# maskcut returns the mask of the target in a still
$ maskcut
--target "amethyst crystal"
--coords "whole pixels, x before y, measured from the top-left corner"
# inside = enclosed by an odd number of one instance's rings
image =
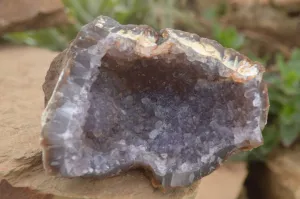
[[[263,140],[261,132],[266,123],[269,104],[266,85],[261,81],[264,69],[259,63],[255,63],[234,50],[225,48],[216,42],[196,35],[177,30],[165,29],[158,32],[146,25],[122,25],[108,17],[101,16],[83,27],[76,38],[65,51],[54,60],[48,72],[44,86],[46,105],[42,120],[42,136],[44,163],[47,172],[69,177],[82,176],[97,176],[101,177],[112,176],[136,167],[142,167],[152,172],[152,179],[164,188],[186,186],[214,171],[229,156],[241,150],[249,150],[262,144]]]

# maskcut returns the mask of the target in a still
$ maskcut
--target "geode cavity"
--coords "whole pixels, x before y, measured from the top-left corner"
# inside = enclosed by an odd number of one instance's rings
[[[266,123],[269,104],[266,85],[261,81],[264,69],[259,63],[255,63],[234,50],[225,48],[216,42],[196,35],[177,30],[165,29],[158,32],[148,26],[140,25],[122,25],[108,17],[100,16],[88,25],[84,26],[70,46],[53,61],[46,77],[44,88],[47,106],[44,111],[42,121],[42,140],[44,152],[44,166],[49,173],[70,177],[81,176],[112,176],[136,167],[146,168],[151,171],[153,180],[164,188],[182,186],[186,186],[214,171],[229,156],[241,150],[249,150],[263,143],[261,132]]]

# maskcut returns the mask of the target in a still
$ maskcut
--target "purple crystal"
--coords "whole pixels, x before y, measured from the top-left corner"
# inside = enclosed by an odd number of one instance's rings
[[[44,165],[47,172],[69,177],[84,176],[113,176],[133,168],[140,167],[152,171],[152,179],[164,188],[186,186],[209,174],[231,155],[242,150],[249,150],[262,144],[263,140],[261,132],[266,123],[269,104],[266,85],[261,81],[264,69],[259,63],[255,63],[234,50],[224,48],[217,42],[178,30],[166,29],[157,32],[145,25],[122,25],[108,17],[101,16],[83,27],[74,41],[51,65],[44,86],[46,105],[42,120],[42,134],[44,154]]]

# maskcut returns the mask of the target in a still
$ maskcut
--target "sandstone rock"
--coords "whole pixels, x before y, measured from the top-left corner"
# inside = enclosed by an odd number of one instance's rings
[[[249,199],[247,193],[247,189],[245,186],[242,188],[242,192],[241,190],[240,194],[237,199]]]
[[[266,194],[265,198],[276,199],[287,199],[285,198],[294,199],[300,199],[300,158],[299,160],[300,154],[300,149],[299,145],[294,148],[288,149],[283,149],[274,153],[272,157],[268,160],[267,165],[268,169],[265,173],[264,178],[264,186],[262,185]]]
[[[230,163],[225,165],[221,167],[210,175],[202,179],[197,191],[197,195],[196,199],[246,199],[246,197],[238,198],[242,190],[245,179],[247,175],[247,165],[244,163]],[[217,189],[219,191],[213,191]]]
[[[32,0],[0,0],[0,35],[9,32],[22,31],[32,29],[42,28],[65,24],[69,23],[66,13],[64,11],[64,6],[60,0],[38,0],[40,1]]]
[[[49,194],[42,194],[37,192],[37,191],[29,189],[30,188],[17,187],[13,187],[7,180],[3,179],[4,180],[0,180],[0,193],[1,199],[52,199],[53,197],[53,195]]]
[[[177,30],[165,29],[158,33],[148,26],[122,25],[108,17],[101,16],[82,28],[77,37],[66,50],[55,59],[48,72],[44,86],[46,107],[42,119],[42,137],[44,166],[48,173],[68,177],[91,176],[103,177],[114,176],[134,168],[145,168],[151,177],[153,185],[165,189],[190,185],[212,172],[232,154],[242,150],[249,150],[262,144],[261,131],[266,123],[269,104],[266,85],[261,81],[264,69],[259,63],[255,63],[232,49],[226,49],[216,42],[196,35]]]

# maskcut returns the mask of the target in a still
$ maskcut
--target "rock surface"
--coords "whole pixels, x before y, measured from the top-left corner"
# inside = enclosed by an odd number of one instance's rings
[[[40,28],[51,27],[56,25],[60,25],[70,23],[64,10],[64,6],[60,0],[38,0],[40,1],[32,0],[0,0],[0,35],[9,32],[21,31]]]
[[[38,193],[36,190],[33,190],[29,188],[17,187],[13,187],[8,181],[4,179],[2,181],[0,178],[0,193],[1,199],[53,199],[53,195],[49,194]]]
[[[231,164],[226,163],[225,165],[221,167],[210,175],[203,178],[200,183],[199,187],[197,190],[197,194],[196,199],[247,199],[245,198],[238,198],[242,190],[245,179],[247,175],[247,165],[244,163],[229,163]]]
[[[267,186],[262,186],[262,189],[266,192],[265,199],[283,199],[287,198],[292,199],[300,199],[300,158],[299,160],[300,154],[300,148],[299,143],[296,144],[299,145],[289,149],[286,149],[274,152],[273,156],[269,159],[267,163],[268,171],[265,173],[263,181]]]
[[[18,196],[27,196],[31,199],[49,198],[54,199],[68,199],[73,198],[80,199],[85,198],[92,199],[101,198],[124,199],[151,199],[155,198],[162,199],[170,198],[179,199],[185,198],[192,199],[194,195],[198,199],[204,198],[217,199],[232,199],[236,197],[247,174],[246,165],[242,163],[238,164],[226,164],[211,175],[203,179],[197,189],[196,188],[186,192],[177,192],[168,194],[164,194],[154,190],[149,181],[139,172],[132,172],[112,178],[102,180],[84,179],[80,178],[74,179],[68,179],[46,175],[42,166],[41,155],[41,151],[39,143],[40,127],[40,115],[43,109],[43,94],[41,88],[46,71],[51,61],[58,54],[46,50],[29,47],[25,47],[1,46],[0,51],[0,68],[0,101],[0,193],[1,199],[22,199]],[[197,197],[196,190],[199,190]],[[12,185],[10,186],[6,181],[6,180]]]
[[[132,168],[141,167],[146,169],[151,177],[154,186],[166,188],[188,186],[212,172],[232,154],[242,150],[249,150],[263,143],[261,132],[266,123],[269,104],[266,85],[261,81],[264,69],[259,63],[255,63],[232,49],[226,49],[216,42],[196,35],[177,30],[165,29],[158,33],[148,26],[122,25],[108,17],[100,16],[88,25],[84,26],[70,46],[54,60],[48,72],[44,86],[46,108],[42,120],[42,137],[44,166],[47,172],[67,177],[90,176],[104,177],[117,175]]]

